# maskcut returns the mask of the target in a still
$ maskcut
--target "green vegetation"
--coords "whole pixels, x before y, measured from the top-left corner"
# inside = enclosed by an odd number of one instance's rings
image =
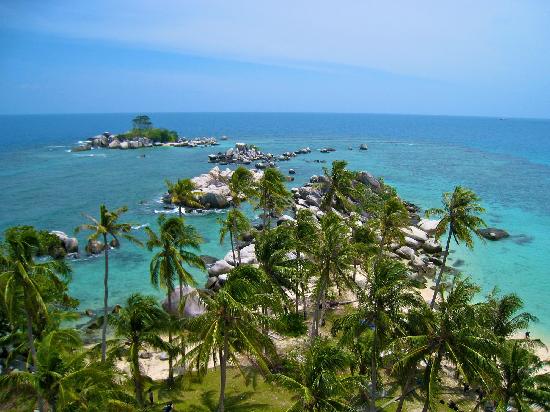
[[[284,221],[274,228],[270,221],[288,209],[292,200],[280,172],[268,168],[257,183],[243,167],[231,178],[232,208],[220,223],[221,239],[229,235],[236,264],[216,290],[198,289],[183,297],[183,287],[195,283],[188,268],[206,269],[197,252],[202,241],[198,232],[180,217],[159,216],[158,229],[146,228],[148,250],[154,251],[149,272],[151,283],[167,291],[168,314],[154,298],[134,293],[116,313],[108,313],[108,246],[105,251],[104,310],[101,345],[85,348],[75,330],[60,329],[60,323],[74,303],[67,293],[70,272],[64,260],[34,258],[48,248],[52,239],[28,226],[9,228],[0,247],[0,345],[10,348],[7,364],[19,359],[19,370],[0,375],[0,410],[80,411],[158,411],[163,402],[173,401],[176,410],[211,411],[441,411],[452,405],[455,410],[550,410],[550,375],[535,350],[543,344],[539,340],[514,338],[537,318],[522,310],[524,304],[516,294],[500,295],[497,289],[481,300],[477,284],[457,273],[450,284],[440,282],[443,270],[439,272],[432,305],[424,301],[417,288],[421,283],[390,251],[404,242],[402,230],[409,225],[409,213],[393,188],[383,184],[374,192],[365,185],[361,188],[344,162],[335,162],[313,188],[322,194],[318,216],[306,209],[298,210],[294,220]],[[473,248],[473,236],[482,222],[480,201],[472,191],[459,187],[444,196],[444,208],[428,211],[444,217],[437,229],[438,237],[448,232],[447,255],[451,237]],[[91,240],[112,238],[117,245],[119,236],[137,242],[130,234],[130,225],[117,221],[126,208],[110,211],[101,205],[100,218],[78,228],[92,231]],[[237,244],[251,228],[241,209],[241,202],[248,201],[263,212],[263,228],[254,234],[257,265],[250,265],[240,258]],[[143,373],[141,353],[155,348],[168,353],[168,380],[155,382]],[[193,189],[186,178],[168,186],[175,204],[189,201]],[[183,310],[189,298],[198,298],[204,312],[193,318],[185,317]],[[106,341],[107,320],[113,328],[113,339]],[[146,119],[140,119],[139,130],[148,130]],[[179,305],[172,301],[179,282]],[[358,218],[363,212],[371,217],[364,224]],[[157,402],[148,406],[149,389]]]
[[[118,134],[116,139],[123,140],[129,140],[141,137],[147,138],[154,142],[166,143],[171,142],[177,142],[179,138],[178,133],[175,131],[162,128],[155,128],[152,123],[149,117],[145,115],[138,115],[132,121],[132,129],[125,133]]]

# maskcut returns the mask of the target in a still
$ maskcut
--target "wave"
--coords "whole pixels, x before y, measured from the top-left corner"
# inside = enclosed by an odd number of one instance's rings
[[[149,224],[143,224],[139,225],[131,226],[132,231],[133,230],[137,230],[141,229],[145,227],[149,227]]]
[[[77,157],[106,157],[106,154],[76,154]]]

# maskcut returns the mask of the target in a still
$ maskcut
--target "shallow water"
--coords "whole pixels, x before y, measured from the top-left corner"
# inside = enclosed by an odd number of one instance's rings
[[[100,202],[111,208],[126,205],[130,208],[124,219],[137,225],[154,225],[162,206],[158,202],[164,190],[164,180],[190,177],[207,171],[213,166],[207,162],[207,154],[233,146],[238,141],[257,144],[262,150],[277,153],[309,146],[313,149],[329,146],[338,149],[334,153],[322,154],[317,151],[280,164],[283,172],[292,167],[297,171],[295,185],[303,183],[335,159],[346,159],[353,169],[368,170],[396,186],[401,196],[425,208],[439,205],[441,194],[459,184],[472,188],[480,195],[487,210],[486,220],[489,225],[506,229],[513,237],[497,242],[477,242],[473,252],[459,246],[452,257],[461,271],[470,275],[487,291],[497,284],[505,292],[516,291],[525,301],[527,309],[540,317],[537,332],[550,338],[550,237],[546,232],[550,224],[550,121],[544,120],[341,114],[165,114],[150,115],[156,125],[173,129],[188,137],[228,135],[230,139],[217,148],[160,148],[119,151],[101,149],[80,153],[67,153],[68,149],[78,141],[106,130],[118,132],[128,129],[133,114],[56,115],[40,116],[0,116],[2,134],[0,152],[0,231],[15,224],[30,224],[41,228],[62,230],[68,233],[85,220],[81,212],[97,215]],[[111,262],[110,301],[118,304],[134,290],[163,295],[149,285],[148,264],[152,253],[124,242],[121,249],[113,252]],[[75,277],[70,290],[80,300],[82,309],[101,307],[103,260],[97,257],[85,258],[72,262]],[[200,253],[222,258],[229,246],[218,245],[217,213],[187,216],[188,222],[196,226],[206,239]],[[360,143],[369,144],[368,152],[357,150]],[[206,276],[195,271],[197,281],[202,283]],[[86,234],[80,234],[79,241],[84,246]],[[326,160],[326,164],[313,163],[314,159]]]

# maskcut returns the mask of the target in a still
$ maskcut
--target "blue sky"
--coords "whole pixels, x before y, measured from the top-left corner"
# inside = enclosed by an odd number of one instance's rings
[[[404,113],[531,117],[550,118],[550,2],[543,0],[425,1],[315,0],[242,1],[176,0],[142,1],[54,1],[0,0],[0,113],[140,112],[179,111],[268,111]]]

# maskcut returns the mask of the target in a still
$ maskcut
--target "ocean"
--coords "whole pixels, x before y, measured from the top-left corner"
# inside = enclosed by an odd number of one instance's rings
[[[84,222],[83,213],[97,215],[101,202],[112,208],[127,205],[129,210],[121,219],[133,223],[137,236],[142,236],[144,224],[156,228],[156,220],[162,209],[159,200],[165,189],[165,179],[174,180],[206,172],[214,166],[208,163],[207,154],[230,148],[237,142],[254,143],[266,152],[279,153],[309,146],[314,152],[280,163],[281,170],[296,169],[295,181],[288,186],[301,185],[336,159],[348,160],[350,169],[369,171],[397,188],[400,196],[424,209],[439,206],[443,191],[452,191],[455,185],[468,186],[480,196],[487,211],[485,218],[488,225],[508,230],[512,237],[496,242],[476,241],[474,251],[455,245],[450,264],[480,283],[484,294],[497,285],[503,292],[515,292],[523,298],[527,310],[541,319],[533,328],[532,336],[550,337],[550,215],[550,120],[497,118],[359,114],[173,113],[151,113],[150,117],[156,126],[172,129],[187,137],[228,135],[218,148],[151,148],[122,151],[102,149],[70,154],[69,149],[80,141],[104,131],[121,132],[129,129],[134,114],[89,114],[0,116],[0,231],[14,225],[33,225],[41,229],[60,230],[72,235],[75,227]],[[120,249],[113,252],[110,261],[110,303],[122,303],[131,292],[139,291],[160,297],[165,293],[150,286],[148,268],[152,252],[123,241]],[[81,309],[96,309],[102,306],[103,257],[88,257],[83,252],[81,258],[70,262],[73,269],[72,295],[79,299]],[[230,246],[218,243],[218,212],[201,215],[186,215],[186,221],[200,231],[205,241],[199,253],[222,258]],[[207,274],[194,271],[197,282],[204,283]],[[335,147],[335,152],[324,154],[317,149]],[[82,252],[87,234],[78,235]],[[368,143],[369,151],[358,151],[361,143]]]

